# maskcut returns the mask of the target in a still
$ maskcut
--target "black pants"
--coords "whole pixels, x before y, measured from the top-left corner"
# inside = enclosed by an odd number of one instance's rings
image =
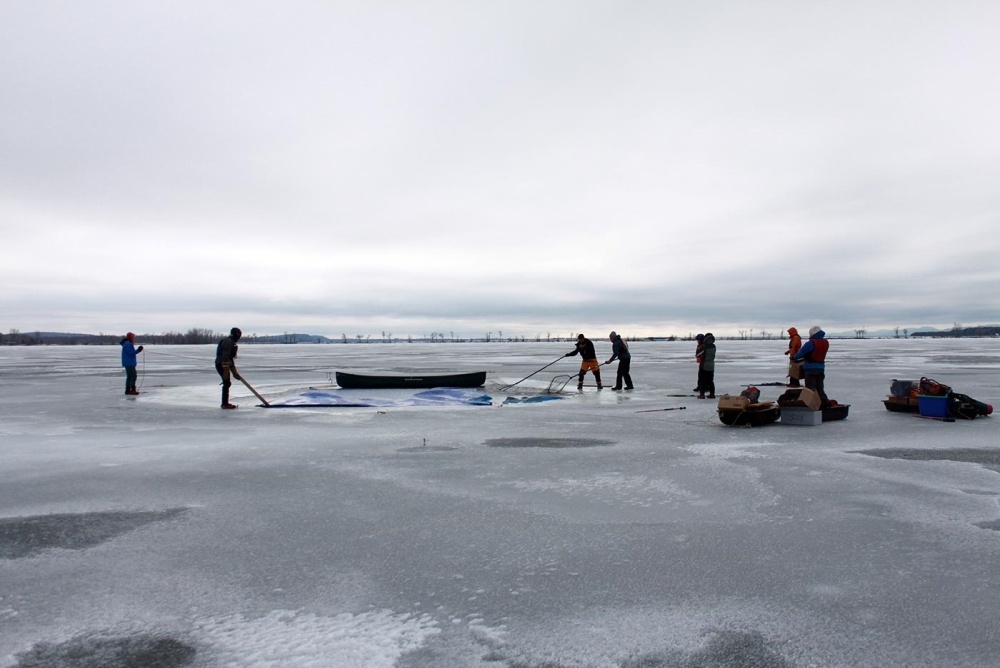
[[[136,390],[137,375],[136,366],[125,366],[126,376],[125,391],[128,392]]]
[[[830,403],[824,389],[825,379],[825,369],[804,369],[804,381],[805,387],[813,390],[817,392],[821,399],[821,407],[828,407]]]
[[[630,357],[619,358],[616,379],[614,390],[621,390],[624,382],[626,389],[633,389],[633,383],[630,374]]]
[[[230,365],[224,365],[217,362],[215,366],[216,369],[222,379],[222,404],[223,406],[229,403],[229,398],[230,388],[232,384],[231,380]]]
[[[715,395],[714,370],[706,370],[699,367],[698,376],[698,391],[700,395],[704,395],[707,391],[709,395]]]

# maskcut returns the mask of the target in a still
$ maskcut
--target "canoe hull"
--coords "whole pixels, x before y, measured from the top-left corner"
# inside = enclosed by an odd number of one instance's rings
[[[337,371],[336,376],[336,382],[341,388],[350,389],[421,389],[443,387],[474,388],[485,385],[487,371],[450,374],[418,374],[396,375],[355,374]]]

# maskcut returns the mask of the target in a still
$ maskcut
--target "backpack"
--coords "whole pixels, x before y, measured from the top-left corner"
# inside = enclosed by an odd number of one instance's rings
[[[951,392],[951,388],[934,380],[924,377],[920,378],[919,393],[926,396],[946,396]]]

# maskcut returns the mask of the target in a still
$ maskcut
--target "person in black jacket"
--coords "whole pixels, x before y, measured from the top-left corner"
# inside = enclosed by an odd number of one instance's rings
[[[711,399],[715,399],[715,389],[714,378],[716,351],[715,339],[713,333],[706,333],[700,343],[696,351],[696,357],[699,363],[698,380],[698,399],[706,399],[705,392],[709,393],[707,398]]]
[[[587,371],[592,371],[596,380],[598,390],[602,390],[602,384],[600,372],[600,364],[597,359],[595,348],[593,343],[582,334],[578,334],[577,341],[575,349],[571,352],[566,354],[565,357],[571,357],[580,354],[582,358],[578,381],[578,389],[582,389],[584,377]]]
[[[608,335],[613,347],[611,358],[604,364],[609,364],[617,358],[619,362],[617,369],[616,380],[613,390],[618,391],[623,389],[623,380],[625,385],[625,390],[634,390],[633,383],[630,374],[630,366],[631,356],[626,342],[614,330]]]
[[[233,327],[229,336],[221,340],[218,345],[215,363],[215,367],[222,380],[222,400],[221,409],[234,409],[238,407],[229,402],[229,394],[232,383],[230,377],[234,377],[239,380],[241,379],[235,364],[238,348],[237,342],[242,336],[241,329]]]

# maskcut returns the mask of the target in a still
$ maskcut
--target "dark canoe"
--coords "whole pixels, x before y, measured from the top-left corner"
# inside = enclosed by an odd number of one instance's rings
[[[767,407],[729,410],[724,409],[718,410],[720,421],[729,426],[760,426],[776,422],[780,416],[780,407],[773,405]]]
[[[401,389],[449,387],[468,388],[482,387],[485,383],[487,371],[450,374],[410,374],[406,375],[362,374],[345,373],[337,371],[336,376],[336,382],[341,388],[350,389]]]
[[[838,405],[832,406],[822,409],[822,421],[825,422],[845,419],[847,417],[849,410],[849,405]]]

